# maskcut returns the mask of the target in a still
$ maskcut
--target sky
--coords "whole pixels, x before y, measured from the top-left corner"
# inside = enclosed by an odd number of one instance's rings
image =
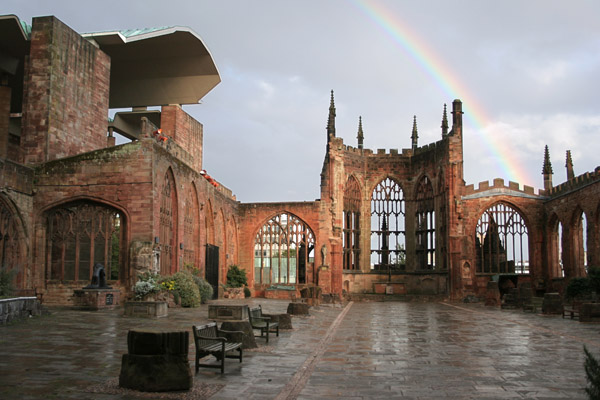
[[[223,81],[202,99],[201,104],[184,106],[184,110],[204,125],[204,168],[243,202],[310,201],[320,198],[320,174],[325,153],[327,120],[331,89],[334,93],[337,112],[336,133],[347,145],[356,146],[359,115],[362,119],[365,149],[410,149],[413,119],[416,115],[420,146],[440,140],[443,106],[459,97],[464,107],[464,179],[468,185],[499,178],[543,189],[542,165],[545,145],[549,146],[555,185],[566,180],[566,150],[571,150],[575,175],[593,171],[600,163],[600,6],[599,0],[508,0],[504,1],[458,0],[451,1],[345,0],[211,0],[170,1],[4,0],[0,6],[0,14],[14,14],[30,24],[33,16],[54,15],[79,33],[184,25],[194,30],[209,48]]]

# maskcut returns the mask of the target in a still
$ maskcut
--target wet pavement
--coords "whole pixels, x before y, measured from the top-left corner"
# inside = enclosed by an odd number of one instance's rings
[[[281,331],[279,338],[272,335],[268,346],[258,337],[259,349],[245,352],[243,363],[228,358],[223,376],[218,369],[201,368],[194,383],[213,390],[170,394],[176,398],[203,398],[202,393],[213,393],[210,399],[395,399],[586,399],[583,344],[595,355],[600,356],[600,324],[587,324],[555,316],[547,316],[485,307],[477,304],[401,302],[352,303],[312,307],[308,317],[293,316],[293,330]],[[122,354],[127,351],[126,338],[128,329],[155,328],[167,330],[191,330],[191,325],[208,321],[208,307],[204,305],[196,309],[169,309],[169,317],[158,319],[124,317],[122,309],[92,312],[53,308],[49,314],[0,327],[0,399],[120,399],[165,398],[165,395],[126,393],[103,390],[107,382],[118,379]],[[261,299],[246,299],[247,304],[262,304],[265,313],[285,313],[288,301]],[[191,342],[189,355],[190,365],[193,371],[194,348]]]

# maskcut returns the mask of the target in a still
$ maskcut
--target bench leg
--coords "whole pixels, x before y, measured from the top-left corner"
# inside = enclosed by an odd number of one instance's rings
[[[267,321],[266,328],[266,343],[270,342],[269,341],[269,334],[270,332],[269,321]]]

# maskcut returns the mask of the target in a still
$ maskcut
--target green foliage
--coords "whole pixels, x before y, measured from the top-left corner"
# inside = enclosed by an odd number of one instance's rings
[[[584,344],[584,351],[586,358],[584,364],[585,371],[586,375],[586,379],[588,383],[588,387],[585,388],[585,392],[586,392],[590,400],[595,399],[600,399],[600,365],[597,359],[590,353]]]
[[[138,275],[138,279],[136,283],[133,288],[136,300],[142,300],[148,295],[160,292],[161,288],[159,284],[159,275],[151,272],[145,272]]]
[[[251,296],[251,292],[249,288],[248,287],[244,287],[244,294],[245,298],[250,298]]]
[[[173,292],[175,300],[179,299],[181,307],[198,307],[201,303],[201,299],[199,289],[195,282],[194,277],[189,271],[180,271],[164,279],[175,283]]]
[[[229,267],[227,275],[227,287],[237,288],[242,287],[247,285],[247,279],[245,271],[240,269],[237,265],[233,265]]]
[[[213,297],[213,288],[205,279],[198,276],[194,275],[194,278],[195,282],[199,289],[199,293],[201,298],[201,303],[204,304]]]
[[[589,266],[588,271],[588,277],[590,280],[591,287],[593,291],[595,291],[599,296],[600,294],[600,267],[596,266]]]
[[[194,281],[198,287],[201,300],[201,304],[205,304],[208,300],[212,299],[214,292],[213,288],[201,275],[200,270],[195,268],[193,264],[185,264],[184,269],[190,273],[193,277]]]
[[[566,297],[570,299],[577,299],[584,298],[588,296],[591,296],[592,290],[591,280],[588,278],[581,277],[571,278],[566,288]]]
[[[14,277],[14,271],[6,269],[0,269],[0,297],[7,297],[12,295],[14,291],[13,279]]]

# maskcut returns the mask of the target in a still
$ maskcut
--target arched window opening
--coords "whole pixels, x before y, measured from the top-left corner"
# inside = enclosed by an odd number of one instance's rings
[[[159,237],[161,253],[160,262],[160,271],[161,275],[168,275],[175,271],[176,235],[173,227],[176,226],[176,193],[172,173],[168,170],[165,174],[161,190],[160,207]]]
[[[0,200],[0,268],[3,270],[10,270],[15,271],[17,275],[16,277],[17,285],[21,285],[22,277],[21,253],[20,249],[22,240],[19,240],[19,236],[17,224],[18,222],[12,211]]]
[[[563,259],[562,243],[563,237],[563,230],[562,223],[558,222],[556,234],[555,238],[556,242],[554,249],[555,249],[555,255],[556,259],[554,275],[555,277],[559,277],[561,278],[565,276],[564,270]]]
[[[435,222],[434,199],[433,188],[431,183],[426,175],[419,182],[417,188],[416,203],[416,246],[417,268],[430,270],[435,269],[436,262],[435,257]]]
[[[361,196],[360,188],[358,182],[354,177],[350,177],[347,182],[344,194],[344,208],[343,215],[344,219],[343,232],[343,268],[346,270],[360,270],[360,218]]]
[[[477,268],[478,273],[508,273],[529,274],[528,229],[521,215],[505,203],[497,203],[486,210],[479,219],[476,230]]]
[[[585,276],[588,267],[587,252],[587,218],[584,212],[582,212],[577,219],[574,229],[574,244],[575,266],[579,271],[577,276]]]
[[[438,172],[438,194],[442,200],[441,205],[438,210],[437,223],[439,224],[437,228],[437,238],[439,250],[438,253],[439,257],[438,268],[445,270],[448,268],[447,245],[446,241],[447,235],[447,214],[446,210],[447,204],[447,194],[444,181],[444,172],[441,168]]]
[[[391,179],[387,178],[379,183],[374,190],[372,194],[371,205],[371,269],[378,270],[401,270],[405,269],[406,262],[405,247],[405,203],[402,189],[398,183]]]
[[[76,202],[57,207],[47,212],[47,252],[50,265],[49,272],[49,279],[64,281],[90,281],[95,263],[101,263],[105,268],[107,280],[119,280],[120,276],[123,254],[122,250],[124,230],[124,221],[122,215],[116,210],[110,207],[94,203]]]
[[[255,283],[270,284],[300,284],[307,283],[307,275],[314,272],[314,253],[315,241],[313,232],[303,221],[291,214],[281,213],[267,221],[259,230],[255,238],[254,257]]]

